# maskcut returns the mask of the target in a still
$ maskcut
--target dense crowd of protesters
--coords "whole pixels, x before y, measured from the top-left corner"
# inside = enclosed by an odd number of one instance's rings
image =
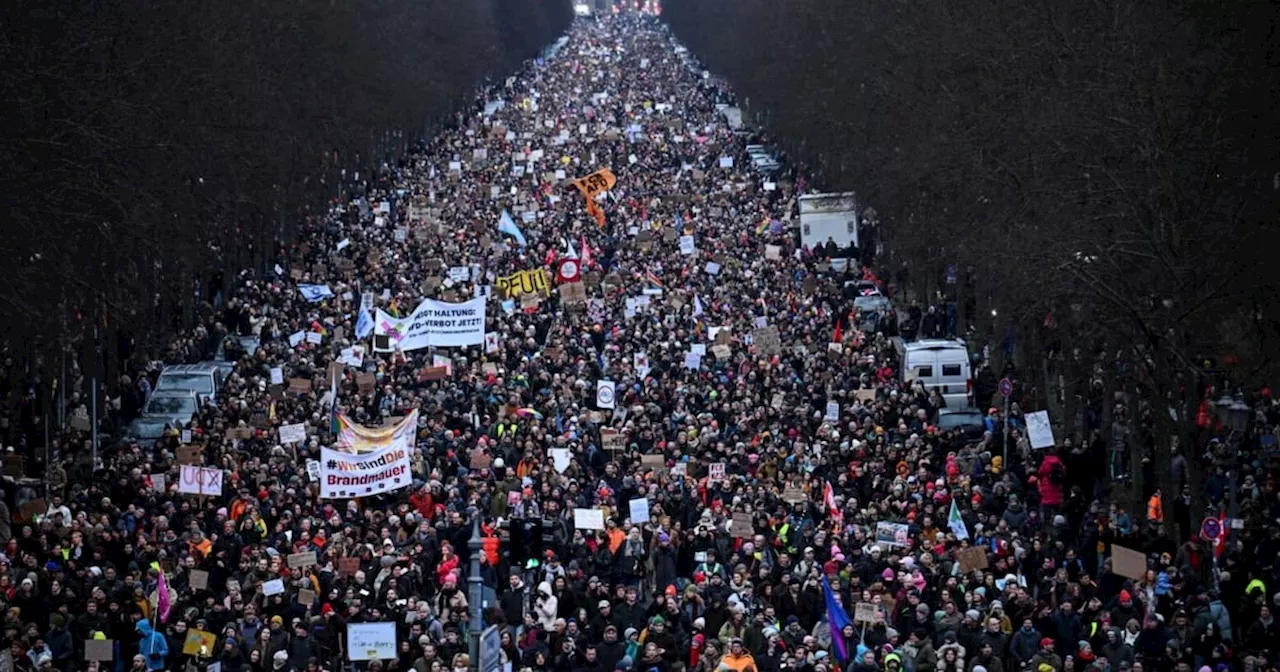
[[[864,321],[841,291],[846,278],[880,282],[869,268],[830,272],[824,251],[800,248],[793,233],[798,180],[757,175],[716,105],[733,100],[650,18],[623,17],[576,23],[561,50],[481,95],[475,109],[419,151],[359,181],[350,201],[335,204],[275,273],[243,278],[200,328],[165,353],[169,362],[201,361],[222,346],[237,365],[216,397],[154,445],[127,440],[104,450],[94,482],[56,483],[38,520],[5,528],[0,585],[5,639],[0,670],[136,670],[307,671],[348,669],[347,624],[394,621],[398,658],[358,663],[360,669],[430,672],[468,669],[472,522],[481,521],[485,624],[500,624],[502,657],[512,670],[596,672],[965,672],[1262,671],[1275,667],[1280,498],[1265,456],[1245,450],[1235,474],[1207,473],[1202,497],[1216,507],[1235,497],[1243,527],[1223,519],[1228,542],[1216,545],[1196,537],[1201,515],[1191,516],[1186,459],[1158,456],[1176,466],[1144,516],[1108,501],[1107,446],[1097,441],[1032,450],[1016,403],[1009,419],[992,407],[982,437],[937,429],[942,397],[898,372],[897,321]],[[543,267],[552,279],[568,254],[581,260],[588,303],[568,306],[554,290],[536,305],[502,306],[503,296],[489,296],[487,326],[497,345],[377,354],[356,337],[363,293],[393,315],[409,313],[423,297],[461,302],[505,275]],[[305,464],[335,440],[331,412],[336,408],[366,426],[420,410],[411,488],[358,501],[323,499]],[[223,472],[220,497],[178,494],[178,455],[199,445],[198,463]],[[568,180],[608,167],[618,176],[598,223]],[[954,317],[912,307],[905,324],[930,336],[955,335]],[[339,381],[298,395],[271,381],[321,378],[346,351]],[[277,427],[300,421],[308,427],[305,443],[281,445]],[[597,408],[596,383],[616,381],[616,410]],[[1275,426],[1277,409],[1267,393],[1255,400],[1259,425]],[[576,524],[574,509],[604,509],[604,530]],[[1210,422],[1195,453],[1228,449]],[[140,408],[157,371],[142,371],[131,408]],[[760,326],[777,327],[779,349],[752,339]],[[298,284],[328,285],[333,296],[308,301]],[[497,231],[505,208],[527,242]],[[1120,566],[1116,548],[1136,550],[1144,567]],[[990,405],[993,376],[986,370],[975,402]],[[315,565],[289,567],[289,555],[315,551]],[[320,343],[289,341],[299,330],[321,334]],[[256,351],[239,351],[240,336],[258,336]],[[447,377],[419,375],[447,359]],[[475,272],[445,281],[447,269],[462,266]],[[688,234],[697,249],[681,251],[677,238]]]

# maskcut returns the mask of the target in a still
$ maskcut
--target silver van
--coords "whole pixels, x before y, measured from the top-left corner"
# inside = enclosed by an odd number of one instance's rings
[[[156,392],[168,391],[193,392],[200,401],[215,402],[223,381],[223,374],[220,366],[214,362],[203,362],[195,364],[184,364],[168,366],[161,373],[154,388]]]
[[[909,382],[921,381],[927,389],[937,389],[945,400],[948,409],[956,410],[972,408],[972,373],[966,343],[959,339],[927,339],[901,344],[902,378]]]

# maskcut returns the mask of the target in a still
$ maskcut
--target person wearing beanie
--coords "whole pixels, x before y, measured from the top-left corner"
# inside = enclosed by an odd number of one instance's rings
[[[696,632],[691,639],[690,646],[690,651],[686,670],[692,670],[697,669],[699,663],[707,640],[706,635],[703,631],[705,627],[705,621],[700,617],[695,620],[693,626]]]
[[[1110,611],[1113,623],[1124,623],[1131,619],[1141,619],[1141,610],[1140,606],[1134,599],[1130,591],[1122,588],[1115,602],[1110,605]]]
[[[71,664],[74,656],[73,638],[69,630],[66,626],[66,618],[61,614],[55,614],[50,618],[51,627],[44,637],[55,666],[62,668]]]
[[[628,627],[624,632],[623,641],[625,645],[625,650],[624,657],[632,659],[634,661],[639,654],[641,649],[639,638],[639,631],[633,627]]]
[[[653,643],[662,651],[661,656],[669,665],[679,660],[679,652],[676,640],[664,617],[656,614],[651,620],[644,639],[646,643]]]

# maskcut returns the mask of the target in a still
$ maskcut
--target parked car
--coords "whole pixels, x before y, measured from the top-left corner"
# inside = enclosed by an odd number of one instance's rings
[[[123,438],[127,441],[132,440],[142,444],[147,444],[159,440],[163,435],[166,426],[173,426],[164,417],[144,417],[135,418],[124,430]]]
[[[939,431],[955,431],[967,439],[975,441],[981,439],[985,431],[984,417],[980,411],[969,409],[944,409],[939,409],[937,424]]]
[[[217,362],[203,362],[195,364],[183,364],[166,367],[160,374],[155,387],[156,392],[169,391],[190,392],[195,394],[202,400],[215,401],[224,379],[222,369]]]
[[[158,391],[152,394],[143,410],[142,417],[163,421],[173,426],[185,424],[199,411],[199,395],[192,391],[176,390]]]

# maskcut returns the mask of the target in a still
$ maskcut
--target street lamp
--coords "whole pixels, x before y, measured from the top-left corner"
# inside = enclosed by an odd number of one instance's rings
[[[475,513],[473,517],[473,527],[471,536],[468,542],[468,547],[470,551],[470,571],[468,579],[468,598],[470,607],[469,630],[468,638],[471,664],[474,668],[479,665],[480,645],[480,640],[483,628],[482,610],[483,588],[483,579],[481,575],[481,565],[480,558],[483,551],[483,539],[481,534],[479,513]]]
[[[1250,408],[1239,396],[1224,395],[1215,404],[1217,415],[1222,424],[1230,430],[1230,434],[1227,439],[1228,447],[1231,452],[1227,461],[1226,475],[1229,487],[1228,516],[1234,519],[1238,514],[1238,491],[1237,476],[1235,470],[1239,462],[1239,438],[1246,428],[1251,412]]]

